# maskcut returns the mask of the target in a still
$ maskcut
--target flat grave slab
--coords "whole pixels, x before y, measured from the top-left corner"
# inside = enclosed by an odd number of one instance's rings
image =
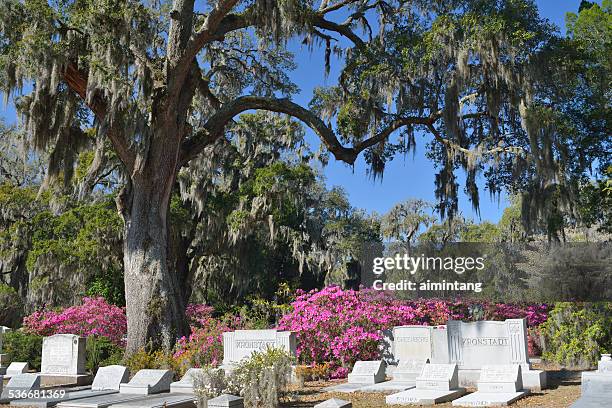
[[[465,390],[458,387],[458,370],[456,364],[428,364],[424,365],[420,376],[416,378],[416,388],[387,396],[386,399],[387,404],[397,404],[404,405],[409,404],[432,405],[450,401],[465,394]]]
[[[327,387],[322,390],[325,392],[331,392],[350,393],[354,392],[359,391],[367,385],[361,384],[354,384],[344,383],[334,386]]]
[[[478,385],[478,391],[453,401],[453,406],[506,406],[511,404],[527,395],[529,391],[523,389],[521,371],[521,366],[517,364],[512,365],[486,365],[482,368]]]
[[[195,396],[187,394],[179,394],[163,393],[134,400],[111,405],[112,408],[151,408],[174,407],[195,407]]]
[[[413,389],[410,390],[387,396],[386,399],[386,403],[392,405],[390,404],[406,405],[410,404],[425,405],[433,405],[451,401],[456,398],[460,397],[465,394],[465,389],[459,389],[452,391]]]
[[[114,390],[119,391],[121,383],[127,383],[129,379],[129,372],[126,367],[118,365],[111,365],[109,366],[101,367],[99,368],[93,381],[91,389],[94,391],[109,390]]]
[[[429,359],[410,359],[408,360],[400,361],[393,372],[393,379],[391,380],[365,387],[359,391],[368,392],[377,392],[404,391],[410,389],[415,388],[416,384],[416,379],[421,373],[423,368],[429,361]]]
[[[29,364],[26,362],[11,362],[7,368],[6,371],[5,379],[11,377],[15,375],[28,373],[29,368]]]
[[[384,367],[385,363],[381,360],[375,361],[357,361],[354,366],[352,371],[348,375],[348,382],[351,384],[375,384],[385,380],[385,372]]]
[[[169,370],[162,370],[144,369],[137,372],[135,376],[128,383],[120,384],[120,393],[125,394],[135,394],[146,395],[169,391],[173,376],[172,372]]]
[[[228,394],[224,394],[220,396],[209,400],[208,400],[207,404],[207,408],[244,408],[244,398]]]
[[[145,396],[138,394],[128,394],[115,393],[108,395],[103,395],[90,397],[69,401],[61,402],[56,406],[59,408],[105,408],[110,406],[110,405],[122,403],[138,399],[141,399]]]
[[[527,395],[529,391],[519,391],[517,392],[511,392],[489,393],[484,393],[476,392],[462,397],[453,401],[452,406],[480,407],[508,406]]]
[[[343,384],[338,385],[325,388],[324,391],[329,392],[340,392],[349,393],[354,392],[364,387],[382,382],[385,379],[384,368],[385,363],[381,360],[375,361],[357,361],[348,377],[348,382]]]
[[[359,392],[376,392],[381,393],[392,392],[403,391],[415,388],[415,381],[407,382],[391,380],[384,382],[363,387],[359,389]]]
[[[582,373],[581,390],[581,396],[570,408],[582,408],[605,407],[612,405],[612,356],[609,354],[603,354],[598,364],[598,369],[593,372],[591,371]]]
[[[203,375],[203,370],[198,368],[190,368],[179,381],[171,383],[170,388],[171,393],[176,393],[193,394],[194,392],[194,381],[198,375]]]
[[[334,398],[332,398],[316,405],[312,408],[352,408],[352,402]]]
[[[97,396],[106,396],[110,394],[115,394],[119,391],[113,390],[96,391],[88,390],[82,390],[80,391],[66,392],[63,397],[38,398],[13,400],[10,405],[13,406],[24,406],[40,408],[44,408],[53,407],[62,402],[64,402]]]
[[[18,374],[20,375],[15,375],[10,378],[6,386],[2,391],[0,395],[0,404],[4,404],[8,403],[12,400],[17,399],[14,394],[20,392],[28,392],[28,391],[40,389],[41,380],[39,376],[35,374]],[[0,385],[0,390],[2,387]],[[9,391],[13,391],[12,393]]]

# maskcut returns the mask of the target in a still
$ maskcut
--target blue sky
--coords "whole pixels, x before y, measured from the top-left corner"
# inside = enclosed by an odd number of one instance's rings
[[[387,165],[383,178],[374,181],[366,176],[366,165],[361,157],[353,168],[332,159],[324,170],[327,186],[342,186],[346,191],[353,206],[361,208],[369,212],[385,213],[396,203],[409,198],[419,198],[435,203],[434,184],[435,171],[433,165],[425,157],[425,145],[430,136],[417,136],[416,155],[398,156]],[[322,80],[324,69],[324,58],[322,50],[315,47],[311,50],[296,41],[289,46],[296,55],[297,69],[291,76],[302,92],[294,98],[298,103],[307,104],[311,98],[313,89],[317,86],[332,84],[340,67],[338,63],[333,64],[331,72],[327,80]],[[500,199],[490,198],[481,183],[480,218],[473,210],[469,201],[460,187],[460,210],[466,217],[480,220],[498,221],[507,203],[505,196]],[[569,11],[577,12],[581,0],[537,0],[541,15],[560,27],[561,31],[565,32],[564,25],[565,13]],[[9,106],[1,106],[0,115],[9,123],[14,123],[16,118],[13,106],[9,102]],[[314,146],[318,145],[318,138],[308,129],[308,141]],[[464,179],[461,173],[459,180],[461,185]]]

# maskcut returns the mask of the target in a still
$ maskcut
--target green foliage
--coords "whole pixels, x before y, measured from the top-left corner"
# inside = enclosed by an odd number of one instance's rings
[[[134,353],[123,360],[123,364],[129,369],[130,373],[135,373],[143,369],[167,369],[171,370],[175,373],[175,377],[178,378],[184,373],[186,367],[180,367],[173,358],[172,354],[159,350],[150,351],[144,350],[139,350],[138,352]]]
[[[462,231],[460,238],[462,242],[478,242],[487,243],[498,242],[501,237],[501,232],[498,226],[490,222],[486,221],[478,224],[469,224],[464,231]]]
[[[21,323],[21,319],[23,316],[23,303],[19,295],[15,289],[1,282],[0,283],[0,325],[15,328]]]
[[[121,305],[125,303],[123,292],[122,242],[123,224],[116,211],[114,203],[108,200],[90,204],[82,203],[73,207],[62,204],[59,212],[55,204],[49,203],[47,193],[38,199],[35,188],[29,187],[22,188],[4,184],[0,188],[0,204],[4,210],[2,215],[3,221],[0,227],[0,257],[7,260],[7,269],[13,272],[17,282],[29,282],[28,299],[35,304],[45,304],[57,306],[74,304],[73,300],[83,295],[100,295],[112,302]],[[65,196],[54,197],[54,202],[69,201]],[[26,271],[25,277],[16,274],[20,271]]]
[[[600,231],[606,233],[612,233],[612,165],[606,169],[605,178],[598,180],[590,181],[581,186],[579,210],[582,222],[587,226],[595,226]]]
[[[26,333],[21,330],[15,330],[4,334],[3,341],[3,353],[8,354],[10,361],[17,361],[28,362],[31,368],[39,371],[41,366],[42,348],[43,337],[41,336]]]
[[[566,366],[586,368],[595,366],[601,354],[612,352],[612,303],[608,302],[602,303],[564,303],[556,303],[554,308],[549,314],[548,320],[540,326],[541,332],[545,339],[544,346],[543,358]]]
[[[109,365],[121,364],[123,358],[124,350],[110,341],[108,338],[99,336],[89,335],[86,340],[86,367],[94,376],[99,367],[103,367]]]
[[[277,408],[281,399],[287,395],[292,366],[296,361],[283,349],[269,348],[264,351],[253,353],[250,358],[240,362],[232,372],[228,381],[227,387],[230,393],[243,396],[246,408]]]

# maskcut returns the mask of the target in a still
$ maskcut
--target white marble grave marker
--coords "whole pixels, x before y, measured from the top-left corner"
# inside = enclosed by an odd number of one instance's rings
[[[41,374],[72,375],[78,375],[85,374],[85,339],[76,335],[68,334],[58,334],[43,338],[41,370]]]
[[[172,372],[169,370],[164,370],[144,369],[137,372],[135,376],[127,383],[120,385],[120,394],[137,394],[146,395],[169,391],[173,376]]]
[[[254,351],[264,351],[267,347],[280,348],[295,356],[296,354],[296,340],[295,333],[283,331],[271,330],[235,330],[237,331],[223,333],[223,342],[224,354],[223,365],[231,365],[251,356]]]

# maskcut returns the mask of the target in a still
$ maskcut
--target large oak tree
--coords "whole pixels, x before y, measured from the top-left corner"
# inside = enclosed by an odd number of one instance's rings
[[[467,173],[465,189],[478,207],[478,174],[483,174],[493,194],[505,187],[528,186],[535,190],[564,185],[567,174],[578,167],[565,165],[576,155],[590,154],[563,139],[566,129],[556,126],[554,87],[548,57],[554,39],[553,28],[539,17],[532,0],[421,0],[405,1],[361,0],[315,1],[291,0],[146,1],[122,0],[0,0],[0,62],[3,92],[20,94],[16,104],[35,147],[50,150],[48,180],[59,175],[69,178],[76,150],[90,136],[86,129],[94,124],[97,144],[108,141],[121,163],[124,185],[115,202],[124,222],[124,268],[128,325],[128,354],[149,343],[169,349],[177,337],[185,333],[183,278],[172,266],[169,251],[168,213],[172,192],[180,172],[188,172],[215,154],[214,145],[231,136],[235,117],[249,110],[265,110],[292,116],[311,128],[334,158],[352,165],[362,152],[374,175],[380,174],[393,155],[415,148],[415,135],[426,133],[433,136],[427,146],[428,155],[440,165],[435,185],[440,213],[452,216],[457,210],[458,183],[455,171],[462,167]],[[300,106],[290,98],[297,90],[290,77],[295,61],[286,46],[298,42],[325,49],[325,67],[337,62],[341,69],[336,85],[317,88],[309,106]],[[102,153],[92,163],[92,180],[104,159]]]

